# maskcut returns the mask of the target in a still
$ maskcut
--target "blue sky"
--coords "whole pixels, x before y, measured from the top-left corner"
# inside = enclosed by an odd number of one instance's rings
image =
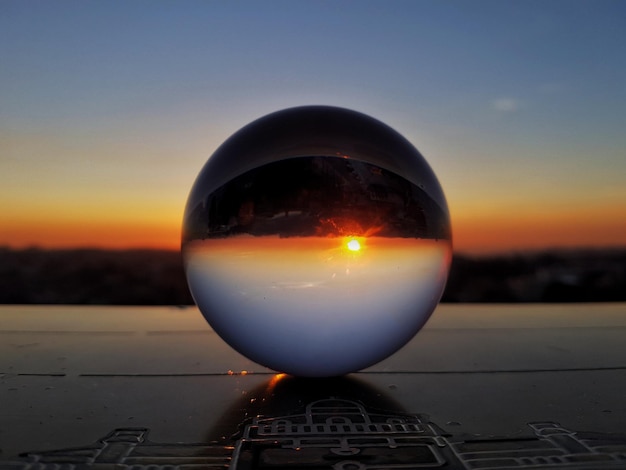
[[[563,212],[593,214],[613,208],[603,217],[614,221],[602,232],[614,234],[603,242],[592,231],[587,242],[571,238],[573,218],[560,236],[556,225],[546,235],[546,244],[626,244],[618,218],[626,219],[626,191],[622,182],[626,171],[626,3],[619,1],[544,1],[314,1],[228,2],[206,1],[4,1],[0,3],[0,187],[0,208],[17,225],[28,226],[28,217],[58,211],[60,221],[83,220],[95,206],[105,214],[120,214],[120,223],[141,220],[155,228],[160,216],[171,225],[181,216],[186,196],[200,167],[223,140],[253,119],[282,108],[306,104],[328,104],[356,109],[386,122],[407,137],[427,158],[443,185],[458,232],[460,248],[477,233],[469,225],[522,213],[527,220],[561,220]],[[34,233],[12,229],[0,233],[0,244],[15,244],[18,231],[25,243],[42,243]]]

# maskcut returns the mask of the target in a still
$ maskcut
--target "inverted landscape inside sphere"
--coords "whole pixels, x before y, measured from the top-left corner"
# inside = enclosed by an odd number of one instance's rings
[[[377,166],[352,159],[325,157],[297,157],[268,164],[236,177],[210,194],[188,213],[184,242],[196,239],[227,237],[240,234],[247,234],[256,236],[277,235],[281,237],[304,236],[372,236],[450,239],[448,214],[420,188],[398,175]]]

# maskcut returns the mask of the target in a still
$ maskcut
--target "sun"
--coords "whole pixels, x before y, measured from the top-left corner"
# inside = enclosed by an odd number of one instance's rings
[[[354,239],[350,239],[347,243],[347,248],[351,251],[357,252],[358,251],[361,249],[361,245],[359,241],[358,240],[353,238]]]

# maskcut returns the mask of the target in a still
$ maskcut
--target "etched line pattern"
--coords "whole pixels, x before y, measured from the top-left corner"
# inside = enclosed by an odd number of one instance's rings
[[[355,401],[330,398],[309,403],[299,415],[255,417],[244,425],[239,439],[234,439],[227,445],[212,443],[156,443],[148,441],[148,428],[118,428],[93,444],[82,447],[28,453],[19,460],[0,463],[0,470],[210,470],[222,469],[245,470],[284,470],[298,468],[340,470],[429,469],[475,470],[542,469],[552,470],[579,469],[597,470],[626,468],[626,436],[572,431],[550,421],[530,423],[527,437],[474,439],[447,433],[431,422],[426,415],[390,413],[372,410]]]

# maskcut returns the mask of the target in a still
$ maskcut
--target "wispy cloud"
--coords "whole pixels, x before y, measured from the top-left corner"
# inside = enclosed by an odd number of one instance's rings
[[[492,101],[491,104],[492,109],[502,112],[513,112],[518,111],[521,107],[521,103],[517,100],[512,98],[508,98],[499,98]]]

